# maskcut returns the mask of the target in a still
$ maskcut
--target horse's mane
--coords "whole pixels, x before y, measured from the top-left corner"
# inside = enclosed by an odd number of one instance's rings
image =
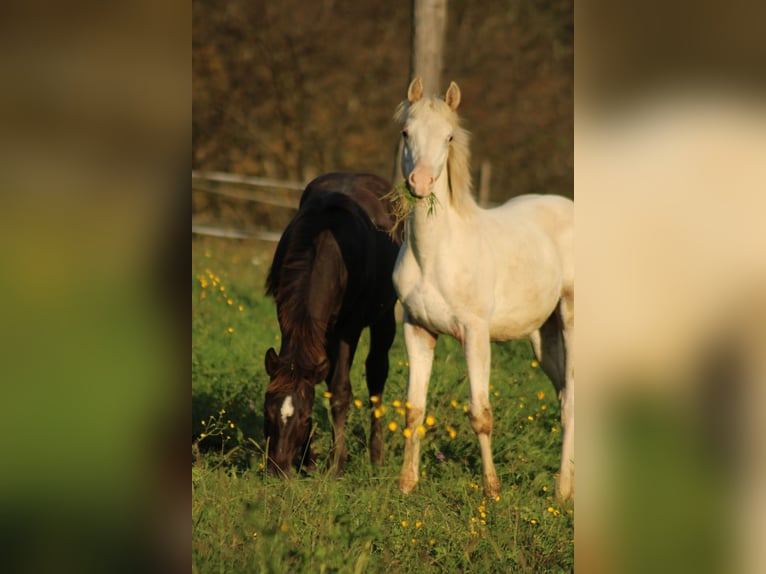
[[[423,98],[412,105],[406,100],[400,103],[395,112],[394,119],[403,125],[407,118],[432,111],[441,115],[453,126],[453,139],[450,145],[448,160],[448,171],[450,195],[454,208],[458,211],[464,213],[478,206],[473,196],[473,183],[470,172],[470,133],[463,127],[461,118],[440,98]]]
[[[326,347],[326,335],[332,315],[342,304],[348,284],[343,289],[326,287],[312,283],[321,253],[326,254],[321,264],[345,267],[347,255],[354,262],[354,276],[370,271],[365,264],[370,262],[372,248],[367,240],[361,241],[363,234],[362,229],[372,233],[374,228],[364,209],[350,196],[337,192],[327,192],[312,196],[302,204],[298,213],[286,228],[278,245],[265,283],[266,293],[275,299],[283,340],[291,339],[291,357],[279,357],[277,372],[267,390],[271,392],[291,391],[297,380],[314,383],[326,378],[330,365]],[[320,238],[324,232],[332,233],[332,239],[341,253],[327,248],[331,243]],[[322,273],[335,273],[335,269],[322,266]],[[315,316],[317,308],[321,310],[319,317]],[[353,228],[352,220],[358,228]]]
[[[266,293],[274,297],[283,334],[298,342],[294,347],[297,352],[296,356],[286,359],[280,358],[277,375],[269,386],[268,392],[278,392],[295,380],[314,381],[327,375],[325,368],[329,363],[326,352],[326,333],[328,322],[327,318],[320,319],[311,316],[308,304],[311,287],[311,274],[317,253],[316,237],[328,226],[325,220],[307,215],[308,209],[301,212],[287,227],[277,249],[265,283]]]

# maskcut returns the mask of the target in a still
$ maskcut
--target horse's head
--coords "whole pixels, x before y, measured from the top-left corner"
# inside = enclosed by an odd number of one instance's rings
[[[324,365],[308,370],[296,365],[293,361],[284,359],[278,356],[274,349],[270,347],[265,356],[266,370],[271,380],[266,393],[264,405],[264,434],[268,444],[269,472],[289,476],[294,462],[298,455],[302,456],[308,452],[312,425],[312,411],[314,399],[314,385],[326,375],[327,369]]]
[[[420,78],[416,77],[409,86],[407,100],[401,104],[395,117],[401,122],[403,143],[402,152],[402,172],[411,193],[418,198],[425,198],[432,192],[433,185],[443,173],[452,149],[452,143],[456,136],[461,138],[466,134],[460,127],[456,112],[461,100],[460,90],[456,83],[451,83],[443,99],[427,97],[423,98],[423,86]]]

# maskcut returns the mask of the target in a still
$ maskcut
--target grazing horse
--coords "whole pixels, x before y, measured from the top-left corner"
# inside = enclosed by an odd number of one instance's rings
[[[320,176],[308,184],[302,195],[298,212],[288,225],[277,247],[266,282],[266,293],[274,297],[282,335],[279,355],[272,347],[265,354],[265,366],[270,379],[264,402],[264,433],[268,443],[269,471],[289,475],[294,461],[309,468],[316,464],[312,444],[312,412],[316,384],[326,379],[331,396],[333,431],[332,463],[341,473],[347,457],[344,427],[352,396],[349,372],[362,329],[370,326],[370,349],[366,361],[366,376],[371,405],[380,402],[389,367],[388,352],[395,336],[394,306],[396,298],[391,279],[393,267],[401,241],[389,235],[394,222],[389,201],[382,197],[392,190],[389,182],[372,174],[333,173]],[[371,415],[370,456],[375,464],[382,460],[382,440],[380,424],[373,411]]]
[[[484,493],[493,497],[501,489],[491,454],[492,413],[489,400],[490,342],[529,337],[543,370],[552,381],[559,394],[563,432],[563,445],[557,493],[560,499],[573,498],[574,369],[572,361],[574,321],[573,202],[567,198],[550,195],[521,195],[494,209],[481,209],[472,197],[469,164],[468,133],[461,127],[457,113],[461,92],[453,81],[443,99],[424,97],[422,83],[418,77],[409,86],[407,100],[401,103],[394,117],[403,125],[402,171],[409,191],[417,200],[406,221],[406,235],[395,266],[393,282],[405,312],[403,330],[409,365],[407,428],[414,431],[423,420],[436,340],[439,333],[454,336],[462,345],[466,358],[470,387],[470,422],[478,437],[482,460]],[[418,479],[420,433],[411,432],[405,443],[404,461],[399,483],[401,491],[411,492]]]

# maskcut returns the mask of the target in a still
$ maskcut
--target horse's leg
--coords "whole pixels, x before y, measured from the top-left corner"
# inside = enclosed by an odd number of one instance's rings
[[[382,462],[383,441],[380,418],[375,416],[375,406],[381,404],[383,391],[389,370],[389,350],[395,337],[396,325],[393,308],[370,326],[370,349],[366,362],[366,379],[372,408],[370,434],[370,458],[373,463],[378,464]]]
[[[558,395],[566,388],[566,353],[560,309],[558,305],[556,309],[539,329],[530,335],[534,351],[542,369],[552,382]]]
[[[355,349],[357,340],[352,343],[342,339],[338,343],[335,366],[329,386],[331,394],[330,398],[333,428],[332,447],[330,460],[332,466],[339,474],[343,473],[347,457],[347,450],[345,436],[345,423],[351,400],[351,387],[349,373],[351,363]]]
[[[491,437],[493,425],[493,420],[489,397],[490,349],[490,339],[487,325],[478,325],[466,328],[463,344],[468,370],[470,389],[470,411],[469,415],[472,427],[478,438],[482,460],[483,484],[485,495],[494,497],[499,493],[500,483],[496,473],[492,457],[491,446]]]
[[[574,496],[574,451],[575,401],[573,347],[574,331],[574,304],[573,297],[563,297],[559,307],[565,350],[565,386],[559,393],[561,408],[562,440],[562,449],[561,462],[556,489],[557,498],[562,501],[571,500]]]
[[[403,331],[409,366],[407,425],[409,436],[405,438],[404,460],[399,482],[399,488],[406,493],[410,492],[415,486],[418,480],[420,436],[416,429],[422,424],[424,417],[427,391],[432,368],[436,336],[425,329],[412,323],[405,312]]]

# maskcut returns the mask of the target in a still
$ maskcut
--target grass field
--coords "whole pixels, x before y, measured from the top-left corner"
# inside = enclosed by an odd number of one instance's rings
[[[323,471],[330,445],[329,400],[323,397],[324,385],[319,388],[314,409],[315,445],[320,464],[314,475],[283,482],[264,474],[262,406],[268,379],[263,366],[264,353],[271,345],[278,349],[280,333],[273,302],[263,295],[263,283],[275,245],[266,243],[194,238],[192,250],[192,572],[353,572],[572,572],[574,559],[573,508],[558,506],[553,496],[561,442],[558,404],[551,384],[538,368],[528,341],[492,345],[491,397],[494,415],[493,451],[502,490],[498,499],[485,499],[481,487],[481,464],[477,442],[466,415],[468,388],[464,358],[457,342],[443,336],[438,342],[427,408],[430,423],[423,439],[420,483],[411,495],[403,495],[397,487],[403,449],[403,404],[406,399],[407,359],[400,328],[390,354],[391,370],[384,394],[385,453],[383,466],[371,468],[366,447],[369,417],[363,369],[369,340],[364,333],[351,374],[354,396],[362,407],[352,406],[347,427],[350,457],[345,474],[339,479]]]

